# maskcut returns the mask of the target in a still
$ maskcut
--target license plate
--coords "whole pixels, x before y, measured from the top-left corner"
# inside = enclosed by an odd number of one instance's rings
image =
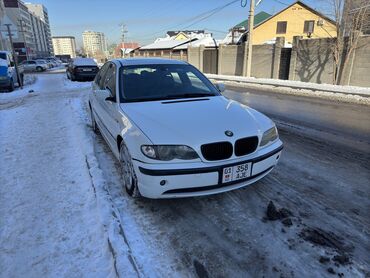
[[[224,168],[223,171],[222,183],[225,183],[243,179],[250,177],[251,173],[251,167],[252,163],[250,162],[251,163],[246,163],[234,166]]]
[[[83,71],[87,72],[91,72],[93,70],[91,69],[83,69]]]

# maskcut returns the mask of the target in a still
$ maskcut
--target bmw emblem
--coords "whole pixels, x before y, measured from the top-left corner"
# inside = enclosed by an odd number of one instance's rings
[[[225,135],[229,137],[232,137],[234,135],[232,131],[227,130],[226,132],[225,130]]]

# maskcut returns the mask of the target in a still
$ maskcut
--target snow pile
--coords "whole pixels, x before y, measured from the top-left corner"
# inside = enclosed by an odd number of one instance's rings
[[[108,244],[114,258],[114,266],[118,277],[133,277],[138,276],[138,268],[130,247],[129,247],[125,233],[118,217],[119,213],[112,205],[112,201],[101,169],[100,168],[94,152],[92,137],[87,135],[84,131],[84,123],[87,119],[82,119],[81,111],[85,110],[83,109],[80,98],[70,102],[70,105],[73,111],[75,117],[80,117],[79,125],[73,133],[80,134],[79,138],[84,138],[81,142],[81,146],[86,157],[86,161],[97,201],[100,214],[100,221],[105,228],[108,236]]]
[[[336,92],[346,94],[355,94],[359,95],[370,96],[370,88],[366,87],[348,86],[325,84],[310,83],[306,82],[285,80],[260,78],[248,77],[234,76],[226,75],[206,74],[207,77],[214,79],[233,81],[258,84],[278,86],[299,88],[300,89],[307,89],[321,91],[330,91],[334,93]]]
[[[14,88],[16,89],[12,92],[0,92],[0,105],[12,100],[23,98],[25,96],[30,93],[30,89],[32,91],[34,86],[39,86],[39,84],[36,85],[37,76],[33,75],[25,75],[24,78],[24,85],[22,90],[20,87]]]
[[[267,79],[260,79],[243,77],[206,74],[208,78],[222,82],[228,85],[240,87],[251,88],[262,90],[274,93],[278,93],[303,96],[312,97],[351,103],[370,105],[370,88],[341,86],[325,84],[304,83],[304,82]],[[299,86],[295,85],[297,83],[301,84]]]
[[[87,89],[91,88],[92,84],[92,82],[87,82],[71,81],[65,76],[64,75],[63,82],[63,89],[70,91],[78,91]]]
[[[27,99],[22,106],[0,111],[0,154],[1,158],[0,177],[0,213],[1,217],[0,234],[0,261],[1,277],[81,277],[87,275],[93,277],[115,277],[114,262],[109,250],[108,239],[103,226],[99,221],[99,213],[88,170],[85,164],[85,157],[80,145],[84,140],[77,131],[76,124],[65,98],[46,97],[42,95]]]

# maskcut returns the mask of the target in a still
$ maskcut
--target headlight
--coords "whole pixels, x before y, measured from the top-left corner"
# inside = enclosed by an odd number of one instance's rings
[[[276,141],[274,140],[278,139],[278,132],[276,126],[275,126],[263,133],[262,139],[260,143],[260,146],[264,146],[271,142]]]
[[[175,159],[190,160],[195,159],[199,157],[195,151],[191,148],[187,146],[181,145],[143,145],[142,147],[141,145],[141,150],[144,155],[150,158],[158,160],[169,161]]]

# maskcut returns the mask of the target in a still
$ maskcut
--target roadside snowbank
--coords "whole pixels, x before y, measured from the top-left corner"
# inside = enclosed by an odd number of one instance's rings
[[[36,83],[37,79],[37,77],[36,76],[31,74],[32,75],[25,75],[24,78],[24,85],[22,90],[20,87],[14,88],[16,89],[12,92],[0,92],[0,104],[5,101],[10,100],[11,100],[23,97],[28,94],[31,89],[32,91],[32,85],[37,86],[41,85]]]
[[[74,113],[73,117],[80,118],[73,133],[79,134],[78,138],[82,138],[81,146],[86,158],[86,162],[97,202],[97,205],[99,209],[101,223],[105,228],[108,238],[109,247],[114,259],[114,267],[118,277],[134,277],[139,276],[137,264],[127,241],[125,233],[118,217],[119,213],[112,204],[113,203],[104,178],[98,162],[96,158],[93,146],[93,138],[86,133],[86,128],[85,123],[89,120],[83,115],[83,111],[86,111],[81,102],[81,99],[74,99],[69,102]]]
[[[7,99],[9,106],[0,105],[0,155],[1,159],[0,176],[0,261],[1,277],[138,277],[135,262],[125,238],[123,230],[107,190],[105,182],[94,154],[92,138],[86,134],[86,121],[80,119],[83,99],[68,93],[78,89],[82,95],[86,95],[90,83],[67,82],[61,74],[39,75],[36,83],[32,86],[36,92],[26,97],[11,98]]]
[[[227,85],[241,87],[259,89],[272,92],[295,95],[320,98],[344,102],[355,103],[370,105],[370,88],[324,84],[319,84],[296,81],[290,81],[273,79],[251,78],[246,77],[210,74],[205,74],[209,78],[217,81],[221,81]]]

